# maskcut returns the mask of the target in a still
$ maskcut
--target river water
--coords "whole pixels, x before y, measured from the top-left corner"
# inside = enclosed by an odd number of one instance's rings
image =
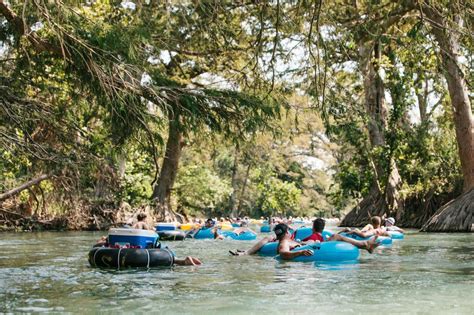
[[[373,256],[363,251],[359,263],[340,265],[320,265],[312,263],[279,262],[270,257],[233,257],[228,254],[229,249],[249,247],[253,242],[234,241],[194,240],[167,243],[179,256],[192,255],[201,258],[205,264],[199,267],[179,266],[173,268],[144,271],[104,271],[88,267],[87,256],[90,247],[102,234],[95,232],[0,233],[0,312],[111,313],[208,314],[268,314],[272,313],[293,314],[381,314],[474,314],[474,234],[428,234],[411,231],[404,240],[396,243],[390,248],[377,249]]]

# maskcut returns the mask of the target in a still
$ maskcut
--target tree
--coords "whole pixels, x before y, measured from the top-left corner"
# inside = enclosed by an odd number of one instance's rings
[[[354,58],[362,75],[366,118],[369,143],[367,158],[373,173],[373,178],[370,189],[363,199],[351,212],[347,214],[341,223],[342,226],[361,226],[372,215],[382,215],[386,213],[400,213],[403,206],[400,199],[399,192],[402,182],[396,162],[391,156],[386,156],[385,160],[379,158],[387,143],[388,110],[385,99],[385,89],[383,80],[380,74],[384,44],[383,38],[390,28],[401,20],[408,11],[412,10],[413,6],[409,5],[399,5],[391,7],[386,3],[379,3],[374,5],[369,2],[355,3],[354,7],[346,8],[350,15],[343,20],[344,25],[352,25],[357,28],[353,36],[357,49]],[[363,14],[367,17],[362,18]]]
[[[426,1],[421,8],[420,15],[427,18],[431,27],[431,31],[439,46],[439,52],[453,110],[453,117],[464,182],[463,187],[464,195],[445,205],[438,210],[422,228],[423,231],[445,231],[468,232],[473,230],[474,198],[474,122],[465,75],[461,69],[459,58],[461,51],[461,36],[465,32],[463,12],[467,12],[467,4],[463,1],[450,1],[446,9],[436,2]],[[472,36],[467,35],[467,40],[472,40]]]

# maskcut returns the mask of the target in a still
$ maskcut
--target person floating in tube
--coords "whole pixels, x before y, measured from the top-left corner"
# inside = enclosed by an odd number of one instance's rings
[[[212,232],[214,236],[214,239],[224,239],[224,236],[219,233],[218,226],[217,226],[215,221],[211,218],[210,218],[205,221],[204,226],[198,229],[193,229],[188,232],[189,237],[193,237],[201,230],[211,229]]]
[[[190,265],[194,266],[202,264],[201,260],[195,257],[189,256],[184,257],[186,258],[180,259],[175,257],[174,260],[174,264],[176,265],[180,265],[184,266],[186,265]],[[109,247],[108,240],[107,236],[102,236],[98,241],[93,247]]]
[[[397,232],[404,233],[406,232],[402,229],[394,225],[395,223],[395,219],[392,217],[388,217],[390,218],[385,219],[384,226],[385,224],[385,229],[388,231],[392,231]]]
[[[370,218],[370,223],[365,226],[362,230],[357,229],[357,228],[352,230],[348,228],[340,232],[344,232],[348,234],[353,234],[363,238],[371,237],[375,235],[378,236],[386,236],[390,237],[390,234],[386,232],[388,231],[382,226],[381,225],[381,218],[378,216],[374,216]]]
[[[292,239],[288,225],[283,223],[277,224],[274,229],[275,237],[267,237],[261,240],[249,249],[244,251],[240,250],[233,251],[229,251],[229,253],[236,256],[256,254],[264,245],[270,242],[278,241],[278,251],[283,259],[289,259],[303,255],[308,255],[309,252],[294,254],[286,254],[297,247],[312,243],[319,243],[324,241],[321,233],[323,232],[325,225],[325,221],[320,218],[313,220],[313,233],[301,242],[298,242]],[[329,238],[328,241],[341,241],[349,243],[361,249],[365,249],[371,254],[375,248],[379,246],[377,242],[377,236],[374,237],[367,241],[361,241],[352,239],[338,234],[335,234]],[[305,252],[303,251],[294,251],[297,252]]]
[[[234,233],[238,235],[248,232],[256,234],[255,233],[252,229],[251,230],[248,226],[248,223],[246,221],[242,221],[240,224],[240,227],[237,228],[233,230]]]

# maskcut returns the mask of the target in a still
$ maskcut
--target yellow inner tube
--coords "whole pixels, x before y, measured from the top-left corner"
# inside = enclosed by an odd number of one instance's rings
[[[198,229],[200,228],[199,224],[189,223],[185,223],[187,224],[182,224],[180,225],[180,229],[184,231],[188,231],[194,229],[194,228]]]

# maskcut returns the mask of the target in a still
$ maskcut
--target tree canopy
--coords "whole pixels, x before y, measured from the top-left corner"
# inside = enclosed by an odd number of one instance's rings
[[[157,215],[165,221],[188,215],[308,215],[346,216],[342,224],[360,225],[372,215],[394,215],[403,225],[421,227],[443,205],[462,194],[467,201],[474,186],[474,144],[471,87],[473,71],[472,5],[464,0],[412,1],[273,1],[269,2],[197,1],[96,1],[0,1],[0,191],[8,193],[2,202],[5,211],[48,216],[72,211],[78,202],[91,209],[97,205],[112,203],[115,209],[124,201],[134,206],[152,204]],[[462,204],[445,219],[444,230],[470,230]]]

